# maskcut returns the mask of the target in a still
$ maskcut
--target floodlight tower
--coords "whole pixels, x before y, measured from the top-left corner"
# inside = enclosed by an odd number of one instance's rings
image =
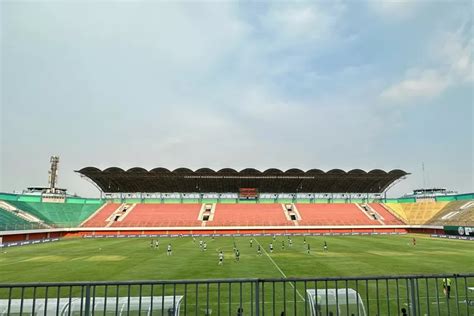
[[[58,172],[59,156],[51,156],[50,159],[49,181],[48,183],[49,185],[49,193],[56,193],[56,187],[58,176]]]

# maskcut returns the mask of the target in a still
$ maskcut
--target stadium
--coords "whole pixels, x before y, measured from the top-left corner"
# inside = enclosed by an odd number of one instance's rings
[[[59,158],[52,156],[49,187],[30,188],[22,194],[0,194],[2,297],[0,308],[3,314],[15,315],[94,314],[231,315],[276,314],[295,315],[395,315],[404,307],[412,315],[439,314],[469,315],[472,311],[474,278],[472,273],[474,229],[474,194],[454,194],[439,190],[429,190],[399,199],[386,198],[386,190],[410,174],[401,170],[352,170],[347,172],[337,169],[326,172],[316,169],[306,171],[269,169],[262,171],[248,168],[240,171],[228,168],[217,171],[205,168],[194,171],[183,167],[175,170],[133,168],[126,171],[115,167],[102,170],[88,166],[75,172],[101,190],[101,198],[80,198],[56,187]],[[452,300],[442,291],[445,278],[450,279]]]
[[[217,316],[474,316],[474,36],[474,1],[378,0],[217,1],[119,0],[0,0],[0,316],[108,316],[112,315]]]

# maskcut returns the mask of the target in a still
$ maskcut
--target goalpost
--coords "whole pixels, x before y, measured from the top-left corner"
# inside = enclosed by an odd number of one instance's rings
[[[330,315],[348,316],[355,315],[365,316],[366,314],[365,307],[359,293],[353,289],[349,288],[343,288],[339,289],[308,289],[306,292],[311,308],[311,316]]]
[[[178,316],[180,312],[180,306],[183,296],[148,296],[146,297],[110,297],[106,298],[102,297],[91,297],[89,314],[102,313],[106,315],[149,315],[153,314],[157,315]],[[85,315],[86,298],[74,297],[71,298],[48,298],[24,299],[0,300],[0,315],[40,315],[45,315],[49,316],[58,315]]]

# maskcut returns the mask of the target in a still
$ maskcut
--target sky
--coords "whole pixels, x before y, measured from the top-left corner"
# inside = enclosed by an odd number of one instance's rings
[[[1,1],[0,89],[0,192],[10,192],[47,184],[50,155],[60,155],[59,186],[83,196],[98,196],[97,189],[73,171],[88,166],[105,168],[116,165],[126,170],[133,167],[200,168],[268,168],[335,169],[402,169],[412,174],[388,191],[388,196],[398,196],[421,187],[441,187],[462,192],[474,192],[473,55],[473,1],[395,1],[220,2],[60,1]]]

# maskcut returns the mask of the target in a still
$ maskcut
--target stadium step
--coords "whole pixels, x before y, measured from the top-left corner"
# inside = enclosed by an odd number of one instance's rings
[[[295,204],[293,203],[282,203],[281,205],[285,216],[288,221],[292,221],[295,226],[298,226],[299,224],[298,222],[301,218],[297,210],[297,208]]]
[[[133,209],[137,204],[131,204],[123,203],[123,204],[113,212],[111,216],[107,219],[108,223],[105,227],[111,227],[114,223],[123,221],[126,217]]]
[[[106,203],[105,203],[93,213],[85,220],[78,226],[82,227],[89,221],[93,218],[99,213],[106,207],[110,204]]]
[[[198,216],[198,220],[202,222],[201,225],[202,227],[206,226],[206,225],[208,221],[212,221],[214,218],[215,211],[216,207],[216,203],[202,203],[201,208]]]
[[[361,212],[363,212],[370,220],[374,221],[378,221],[380,224],[385,225],[384,220],[384,218],[374,209],[369,205],[367,204],[362,204],[356,203],[356,205]]]
[[[297,221],[301,220],[302,219],[297,207],[296,204],[293,203],[292,206],[293,211],[296,215]],[[300,223],[296,222],[295,225]]]
[[[382,203],[378,204],[382,207],[388,212],[399,220],[403,223],[405,222],[405,220],[395,212],[389,208],[389,207]]]
[[[44,228],[52,228],[52,227],[46,224],[41,220],[34,216],[22,210],[21,210],[14,206],[4,201],[0,201],[0,208],[26,221],[44,226]]]
[[[474,207],[474,201],[471,201],[467,202],[461,206],[460,207],[459,209],[462,210],[466,210],[466,209]]]

